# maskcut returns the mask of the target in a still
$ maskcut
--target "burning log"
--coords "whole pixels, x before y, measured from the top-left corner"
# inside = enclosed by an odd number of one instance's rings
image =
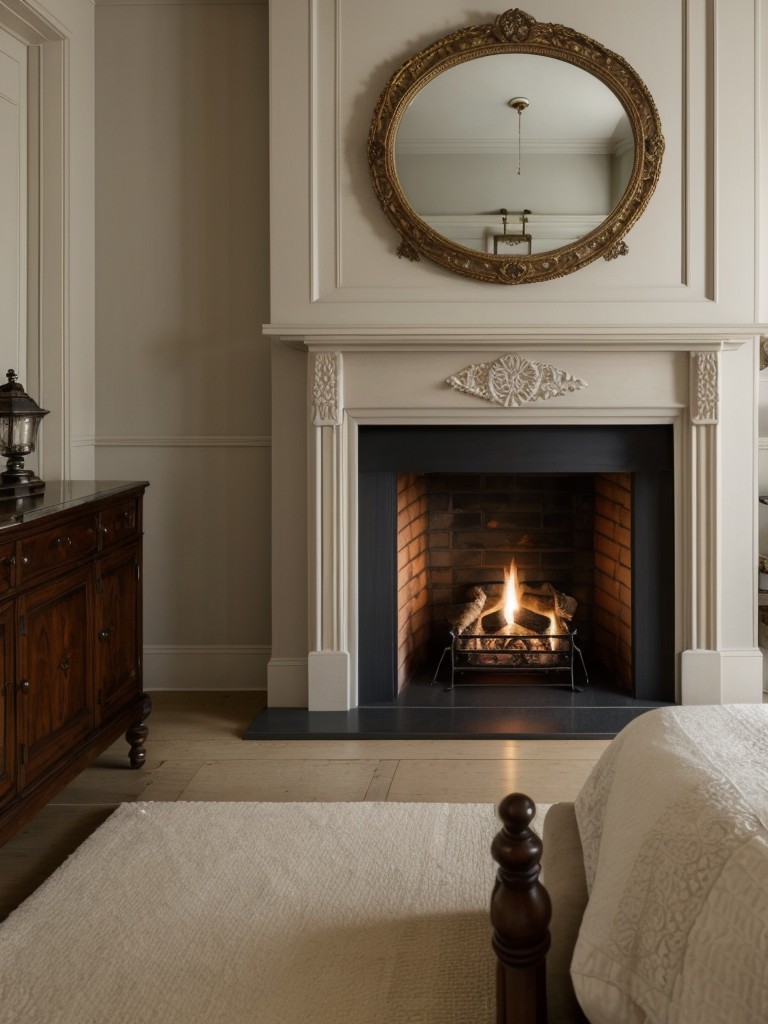
[[[516,610],[514,620],[518,625],[522,626],[536,634],[544,634],[548,632],[552,621],[549,615],[544,615],[525,607],[521,607]]]
[[[495,633],[504,629],[508,624],[503,608],[498,608],[485,615],[482,619],[482,628],[485,633]]]
[[[449,623],[456,634],[460,634],[464,632],[477,632],[477,624],[486,602],[486,595],[482,588],[476,586],[468,589],[467,596],[471,599],[467,602],[449,609],[448,618]]]
[[[544,634],[549,631],[551,620],[549,616],[539,614],[526,608],[522,607],[515,610],[513,622],[508,622],[504,609],[498,609],[487,614],[482,619],[482,626],[485,633],[494,633],[502,631],[524,635]],[[519,626],[523,629],[507,629],[511,626]]]
[[[525,608],[550,618],[554,616],[569,622],[574,616],[578,603],[575,598],[558,590],[550,583],[524,583],[520,599],[521,605]]]

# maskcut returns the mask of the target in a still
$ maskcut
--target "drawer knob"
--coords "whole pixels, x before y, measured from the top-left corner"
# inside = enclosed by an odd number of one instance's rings
[[[54,541],[55,546],[72,546],[72,541],[70,537],[57,536]]]
[[[110,637],[111,634],[109,629],[103,629],[99,631],[98,637],[100,641],[107,641]]]
[[[18,687],[19,691],[23,693],[29,693],[30,689],[30,683],[29,679],[23,679],[19,681]]]

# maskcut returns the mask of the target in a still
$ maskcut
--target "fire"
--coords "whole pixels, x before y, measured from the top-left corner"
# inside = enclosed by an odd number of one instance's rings
[[[514,623],[516,610],[519,608],[517,573],[515,561],[512,558],[509,568],[505,572],[504,600],[503,609],[504,617],[509,625]]]
[[[551,651],[555,652],[557,648],[557,643],[554,636],[560,632],[555,615],[550,615],[550,624],[548,630],[550,637],[549,643]]]

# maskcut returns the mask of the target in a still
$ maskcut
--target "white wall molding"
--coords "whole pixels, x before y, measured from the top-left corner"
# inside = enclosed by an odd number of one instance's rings
[[[161,436],[121,436],[82,437],[73,439],[72,444],[74,448],[79,446],[140,448],[145,447],[164,447],[168,448],[179,447],[208,448],[214,447],[231,448],[254,447],[252,448],[271,447],[272,441],[271,436]]]
[[[280,223],[286,241],[275,245],[272,307],[275,323],[396,322],[495,324],[523,319],[540,324],[600,323],[615,319],[619,302],[630,323],[747,321],[755,316],[754,290],[766,277],[755,273],[756,191],[765,176],[755,173],[755,126],[764,124],[759,58],[765,51],[764,0],[735,4],[652,1],[644,6],[642,17],[630,26],[610,0],[592,0],[576,14],[562,15],[568,5],[558,0],[548,15],[606,42],[626,57],[648,85],[661,114],[666,147],[659,186],[629,237],[629,258],[592,267],[544,286],[495,287],[456,278],[425,260],[415,265],[396,258],[397,234],[378,210],[369,183],[364,143],[379,93],[390,73],[417,50],[413,40],[425,42],[467,24],[466,7],[453,0],[425,0],[415,7],[404,0],[372,7],[333,0],[285,0],[273,5],[270,18],[275,58],[271,63],[273,118],[272,161],[280,170],[273,183],[273,223]],[[279,126],[290,121],[296,131],[281,133]],[[735,65],[745,68],[743,76],[729,73]],[[295,239],[306,239],[297,258]]]
[[[96,7],[162,7],[166,6],[181,7],[187,6],[191,7],[206,6],[268,6],[269,0],[89,0]]]
[[[37,0],[0,0],[0,24],[13,34],[28,44],[42,44],[50,40],[64,38],[67,34],[65,26]]]
[[[225,690],[267,690],[267,664],[271,650],[269,645],[146,645],[143,650],[144,686],[147,691],[170,690],[178,691]]]

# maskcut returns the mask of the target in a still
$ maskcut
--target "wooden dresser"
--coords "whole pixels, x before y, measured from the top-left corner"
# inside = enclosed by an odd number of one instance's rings
[[[146,483],[72,481],[47,483],[44,494],[17,504],[0,502],[0,809],[0,845],[7,840],[36,811],[124,731],[129,745],[127,764],[136,769],[144,763],[147,728],[143,723],[151,709],[150,699],[142,691],[142,499]]]

